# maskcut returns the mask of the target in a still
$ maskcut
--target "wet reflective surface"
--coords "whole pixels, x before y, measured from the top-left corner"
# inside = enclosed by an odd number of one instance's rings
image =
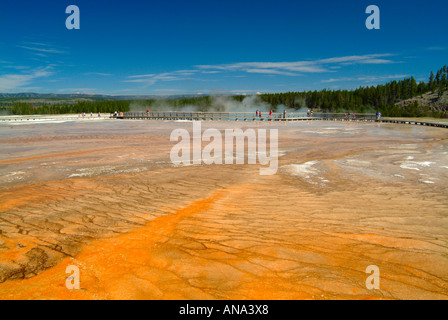
[[[256,123],[244,122],[202,122],[202,129],[279,129],[279,167],[276,176],[259,176],[259,165],[202,165],[180,166],[171,164],[169,153],[175,142],[170,142],[171,130],[181,128],[192,130],[191,122],[106,121],[77,121],[20,125],[0,124],[0,299],[378,299],[448,299],[448,130],[439,128],[370,123],[323,122]],[[65,286],[67,265],[77,265],[80,269],[81,289],[70,291]],[[369,264],[379,266],[381,283],[379,290],[367,290],[365,283]]]

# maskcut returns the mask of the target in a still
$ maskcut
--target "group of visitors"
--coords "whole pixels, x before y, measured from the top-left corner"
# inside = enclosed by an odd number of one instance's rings
[[[86,115],[85,112],[82,112],[81,116],[83,117],[81,118],[85,118]],[[98,113],[98,118],[102,117],[101,116],[101,114],[99,111]],[[93,116],[93,112],[91,112],[91,119]]]
[[[353,114],[349,113],[346,112],[344,116],[345,116],[345,120],[350,120],[350,119],[354,120],[356,119],[356,115],[354,112]]]
[[[256,114],[255,112],[256,118],[262,118],[262,112],[258,110],[256,110]],[[274,110],[270,110],[269,115],[269,119],[272,119],[273,111]],[[286,110],[284,110],[283,113],[283,118],[286,118]]]

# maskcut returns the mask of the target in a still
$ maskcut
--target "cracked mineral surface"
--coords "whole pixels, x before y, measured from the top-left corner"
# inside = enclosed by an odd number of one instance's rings
[[[169,154],[175,142],[170,142],[171,130],[182,128],[192,131],[190,122],[112,120],[87,123],[80,121],[18,125],[0,124],[0,299],[448,299],[448,130],[439,128],[373,123],[321,122],[258,123],[244,122],[202,122],[202,129],[279,129],[279,167],[276,175],[259,176],[259,165],[172,165]],[[81,289],[72,291],[66,288],[66,268],[71,265],[79,267]],[[377,265],[380,271],[380,289],[367,290],[365,269],[370,265]]]

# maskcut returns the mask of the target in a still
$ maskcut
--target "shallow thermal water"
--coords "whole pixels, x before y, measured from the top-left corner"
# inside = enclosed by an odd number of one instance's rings
[[[170,150],[177,143],[169,141],[172,130],[182,128],[192,132],[192,122],[159,121],[80,121],[16,124],[0,123],[0,295],[0,299],[278,299],[448,299],[448,129],[404,125],[334,122],[247,123],[243,122],[202,122],[202,129],[279,129],[279,160],[277,174],[268,176],[259,175],[259,165],[183,165],[170,162]],[[366,267],[374,264],[380,268],[381,289],[366,289]],[[68,290],[65,284],[69,264],[80,268],[81,290]]]

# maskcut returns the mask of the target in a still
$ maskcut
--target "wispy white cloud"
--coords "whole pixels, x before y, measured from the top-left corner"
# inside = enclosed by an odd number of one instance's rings
[[[347,63],[354,64],[358,63],[363,64],[375,63],[373,64],[382,63],[395,63],[392,60],[380,59],[379,58],[394,56],[388,52],[384,54],[375,54],[359,55],[339,57],[329,58],[325,59],[321,59],[314,61],[318,64],[338,64],[336,63],[347,64]]]
[[[432,47],[428,47],[425,49],[432,51],[442,51],[447,50],[447,47],[439,46],[430,46]]]
[[[112,76],[112,74],[107,73],[93,72],[89,72],[87,73],[83,73],[83,75],[90,75],[105,76]]]
[[[128,80],[124,80],[123,82],[134,83],[141,83],[147,85],[152,85],[156,83],[158,81],[175,81],[183,79],[178,76],[173,74],[174,73],[162,73],[160,74],[156,74],[138,75],[130,76],[129,75]]]
[[[410,75],[404,74],[398,74],[400,75],[395,75],[375,76],[367,76],[349,77],[333,78],[320,81],[323,83],[346,82],[354,81],[361,82],[367,82],[380,81],[394,79],[402,79],[407,77]]]
[[[252,69],[247,69],[243,70],[249,73],[253,73],[268,74],[273,74],[291,76],[296,76],[297,74],[295,73],[283,71],[281,71],[273,69],[261,69],[256,68]]]
[[[145,74],[143,75],[136,75],[128,76],[128,78],[146,78],[156,76],[156,74]]]
[[[196,69],[186,70],[179,70],[171,72],[130,75],[121,82],[130,83],[138,83],[146,87],[153,85],[160,81],[178,81],[185,80],[208,81],[217,81],[215,80],[200,78],[201,75],[221,73],[223,78],[228,77],[244,77],[249,74],[261,74],[275,76],[301,76],[305,74],[328,73],[333,73],[338,72],[348,65],[359,64],[387,64],[398,63],[390,58],[394,55],[386,52],[381,54],[375,54],[357,55],[311,60],[280,62],[242,62],[226,64],[205,65],[194,65]],[[327,83],[338,81],[352,81],[348,78],[344,80],[330,79],[321,81]],[[368,81],[368,79],[358,79],[361,81]],[[196,74],[195,78],[191,77]]]
[[[299,75],[291,72],[299,72],[310,73],[323,72],[328,71],[313,62],[307,61],[300,61],[298,62],[247,62],[230,64],[214,65],[196,65],[200,69],[213,69],[225,71],[242,71],[250,73],[263,73],[260,71],[265,70],[264,73],[268,73],[272,74],[276,72],[279,74],[281,74],[277,72],[288,72],[287,76],[288,75]]]
[[[52,48],[33,47],[27,46],[18,46],[18,47],[29,50],[34,51],[41,53],[50,53],[59,54],[63,54],[66,52]]]
[[[356,55],[352,56],[336,57],[324,59],[284,62],[242,62],[230,64],[206,65],[195,65],[198,69],[210,71],[217,70],[222,71],[235,72],[239,71],[249,73],[254,73],[273,74],[291,76],[298,76],[305,73],[313,73],[334,72],[334,70],[350,64],[386,64],[395,63],[395,61],[386,58],[394,55],[388,53],[380,54]]]
[[[53,74],[52,67],[49,66],[44,68],[37,68],[30,72],[18,74],[6,74],[0,75],[0,92],[9,92],[22,90],[30,84],[35,80],[41,78],[47,77]]]
[[[155,74],[147,74],[127,76],[127,80],[123,80],[122,82],[133,83],[140,83],[145,86],[149,86],[154,84],[159,81],[176,81],[189,80],[206,81],[206,80],[198,78],[193,78],[190,76],[196,74],[199,70],[177,70],[177,71]],[[208,82],[212,80],[207,80]]]
[[[41,46],[49,46],[48,44],[39,42],[24,42],[27,44]]]
[[[386,59],[364,59],[366,60],[362,60],[358,63],[365,64],[384,64],[399,63],[394,61]]]

